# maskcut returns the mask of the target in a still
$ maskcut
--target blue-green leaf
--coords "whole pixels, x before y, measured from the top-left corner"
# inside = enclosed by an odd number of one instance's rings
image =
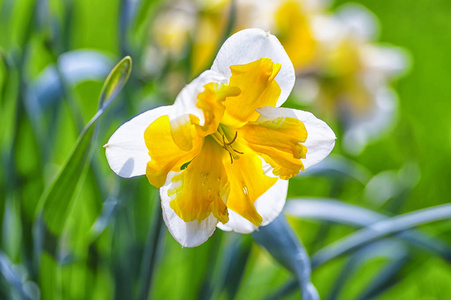
[[[300,172],[298,176],[325,175],[333,177],[337,177],[342,178],[344,174],[344,176],[355,179],[365,185],[371,178],[371,173],[363,166],[353,161],[338,155],[332,155],[327,158],[320,164],[318,164],[310,168],[305,172]]]
[[[316,291],[310,281],[310,277],[311,269],[309,257],[305,249],[287,222],[285,216],[282,214],[270,224],[261,228],[252,234],[255,241],[267,249],[270,254],[286,268],[294,274],[298,282],[302,295],[302,299],[306,300],[315,299],[319,299]]]
[[[27,280],[25,274],[15,265],[11,261],[7,255],[0,249],[0,273],[2,277],[6,280],[12,289],[12,295],[18,295],[22,299],[40,299],[40,294],[39,287],[34,282]]]
[[[242,235],[238,236],[235,235],[224,252],[224,261],[221,270],[222,270],[221,279],[219,283],[219,290],[224,290],[227,299],[235,299],[243,277],[248,260],[251,253],[252,245],[252,239]]]
[[[388,280],[401,269],[405,264],[410,256],[406,246],[401,241],[394,239],[384,239],[366,246],[353,253],[353,254],[349,259],[346,264],[337,277],[334,287],[332,288],[328,298],[333,299],[340,298],[341,294],[340,293],[346,284],[346,283],[350,281],[356,270],[367,262],[376,257],[386,257],[389,261],[380,272],[374,276],[373,283],[369,286],[381,286],[381,284],[372,284],[375,283],[384,283]]]
[[[378,213],[371,210],[346,203],[337,200],[329,199],[294,199],[287,202],[285,209],[285,213],[294,216],[302,218],[308,218],[360,227],[364,227],[390,218],[383,214]],[[427,235],[412,229],[400,232],[395,235],[413,245],[417,246],[437,254],[446,260],[451,262],[451,247],[439,239]]]
[[[350,252],[370,243],[389,235],[395,234],[408,229],[427,223],[451,218],[451,203],[437,206],[424,209],[397,216],[380,221],[370,225],[319,251],[312,257],[312,267],[315,268],[332,259]]]

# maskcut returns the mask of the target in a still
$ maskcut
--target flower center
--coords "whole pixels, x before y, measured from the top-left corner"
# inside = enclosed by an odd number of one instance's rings
[[[234,158],[235,160],[239,159],[239,155],[237,154],[244,154],[244,153],[233,148],[232,144],[236,141],[238,134],[237,130],[232,140],[230,142],[229,140],[221,127],[222,126],[218,126],[218,130],[210,136],[224,149],[228,152],[231,160],[231,164],[233,164]]]

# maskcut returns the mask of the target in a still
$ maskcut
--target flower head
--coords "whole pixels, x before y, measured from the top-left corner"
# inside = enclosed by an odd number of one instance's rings
[[[269,224],[281,211],[286,200],[287,180],[326,157],[335,145],[335,135],[328,125],[307,112],[279,107],[287,98],[293,87],[295,78],[293,65],[276,37],[259,29],[248,29],[239,32],[228,39],[221,48],[210,70],[204,72],[184,88],[177,97],[173,105],[156,108],[137,116],[120,127],[105,145],[108,162],[115,173],[123,177],[146,175],[150,183],[160,189],[164,220],[171,234],[182,246],[193,247],[205,242],[217,226],[224,230],[248,233],[263,225]]]

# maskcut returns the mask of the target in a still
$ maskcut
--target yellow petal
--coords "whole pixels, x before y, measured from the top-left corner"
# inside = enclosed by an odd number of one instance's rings
[[[299,70],[311,63],[316,52],[317,43],[313,36],[312,29],[309,23],[308,17],[298,1],[286,1],[277,9],[275,16],[275,24],[277,35],[281,43],[284,47],[296,70]]]
[[[182,165],[192,160],[200,150],[201,142],[200,138],[191,141],[194,145],[190,151],[183,151],[176,145],[171,135],[171,129],[169,121],[169,117],[166,115],[159,118],[149,125],[144,134],[145,143],[151,160],[147,163],[146,176],[151,184],[158,188],[164,185],[167,175],[171,170],[179,172]]]
[[[232,86],[226,84],[220,85],[216,83],[210,83],[206,85],[204,92],[200,93],[197,98],[198,99],[197,106],[199,108],[203,111],[205,122],[201,127],[197,121],[196,127],[200,136],[203,137],[210,134],[216,132],[219,124],[223,118],[224,113],[225,109],[224,101],[226,100],[226,97],[233,97],[238,96],[241,92],[239,88]]]
[[[212,82],[205,85],[204,87],[204,91],[198,94],[196,106],[202,110],[204,118],[204,124],[201,125],[198,117],[194,115],[183,115],[171,122],[171,132],[173,140],[179,148],[186,151],[190,151],[193,146],[193,141],[198,138],[202,138],[217,131],[216,130],[223,117],[225,108],[224,103],[226,97],[233,97],[240,94],[240,89],[226,84],[220,84]]]
[[[250,122],[238,130],[238,135],[243,137],[244,140],[247,141],[249,147],[263,157],[265,161],[274,168],[273,173],[283,179],[288,179],[305,169],[300,159],[306,157],[307,149],[301,143],[306,141],[307,137],[307,132],[303,123],[297,119],[289,117],[277,117],[273,119],[261,122]]]
[[[254,111],[258,108],[265,106],[275,106],[282,90],[274,79],[282,66],[277,63],[274,64],[270,58],[262,58],[258,60],[244,65],[240,65],[230,66],[232,74],[229,84],[232,86],[238,87],[241,91],[240,95],[232,98],[227,98],[225,102],[226,110],[222,123],[236,128],[242,126],[248,121],[257,119],[259,114]]]
[[[172,181],[174,182],[176,187],[168,191],[169,196],[175,195],[175,198],[170,202],[170,206],[180,218],[186,222],[197,220],[199,222],[207,218],[211,214],[222,223],[228,223],[228,211],[224,199],[226,199],[228,191],[227,176],[223,164],[223,157],[227,153],[210,137],[205,137],[201,151],[181,173],[173,177]]]
[[[194,126],[192,122],[192,115],[182,115],[175,119],[170,122],[170,134],[175,145],[180,149],[184,151],[190,151],[193,147],[193,141],[196,137],[196,134]]]
[[[256,226],[260,225],[262,221],[262,218],[254,206],[255,201],[273,185],[277,182],[277,178],[272,178],[264,174],[262,167],[262,160],[250,149],[234,143],[245,154],[239,155],[239,159],[235,159],[232,164],[227,156],[225,159],[224,164],[229,180],[230,186],[230,190],[227,202],[227,207],[251,222]]]

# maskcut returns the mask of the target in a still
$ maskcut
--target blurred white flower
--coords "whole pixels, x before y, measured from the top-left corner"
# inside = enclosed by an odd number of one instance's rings
[[[313,30],[318,42],[318,59],[315,67],[299,77],[299,83],[302,87],[312,83],[317,94],[313,94],[310,89],[303,90],[298,89],[302,99],[309,103],[315,103],[318,109],[323,109],[330,115],[339,119],[344,126],[344,149],[353,154],[358,154],[363,150],[367,143],[387,130],[392,125],[396,115],[397,96],[390,86],[391,81],[405,72],[409,64],[406,53],[400,48],[383,46],[373,43],[378,34],[378,26],[375,16],[362,6],[354,4],[349,4],[339,9],[333,14],[318,15],[313,20]]]
[[[391,86],[392,81],[403,74],[409,65],[406,53],[399,48],[376,44],[379,29],[377,18],[363,6],[349,3],[332,13],[328,0],[236,0],[232,32],[248,28],[257,27],[277,35],[294,66],[298,80],[294,92],[303,103],[313,105],[329,118],[338,120],[344,127],[343,148],[354,155],[360,153],[369,142],[388,130],[396,118],[397,97]],[[191,22],[182,29],[190,31],[192,45],[190,54],[191,74],[197,75],[210,63],[226,29],[229,20],[232,2],[228,0],[207,1],[200,0],[191,3],[190,16],[195,18],[197,22]],[[170,30],[171,26],[163,26],[161,31]],[[180,21],[174,20],[175,24]]]

